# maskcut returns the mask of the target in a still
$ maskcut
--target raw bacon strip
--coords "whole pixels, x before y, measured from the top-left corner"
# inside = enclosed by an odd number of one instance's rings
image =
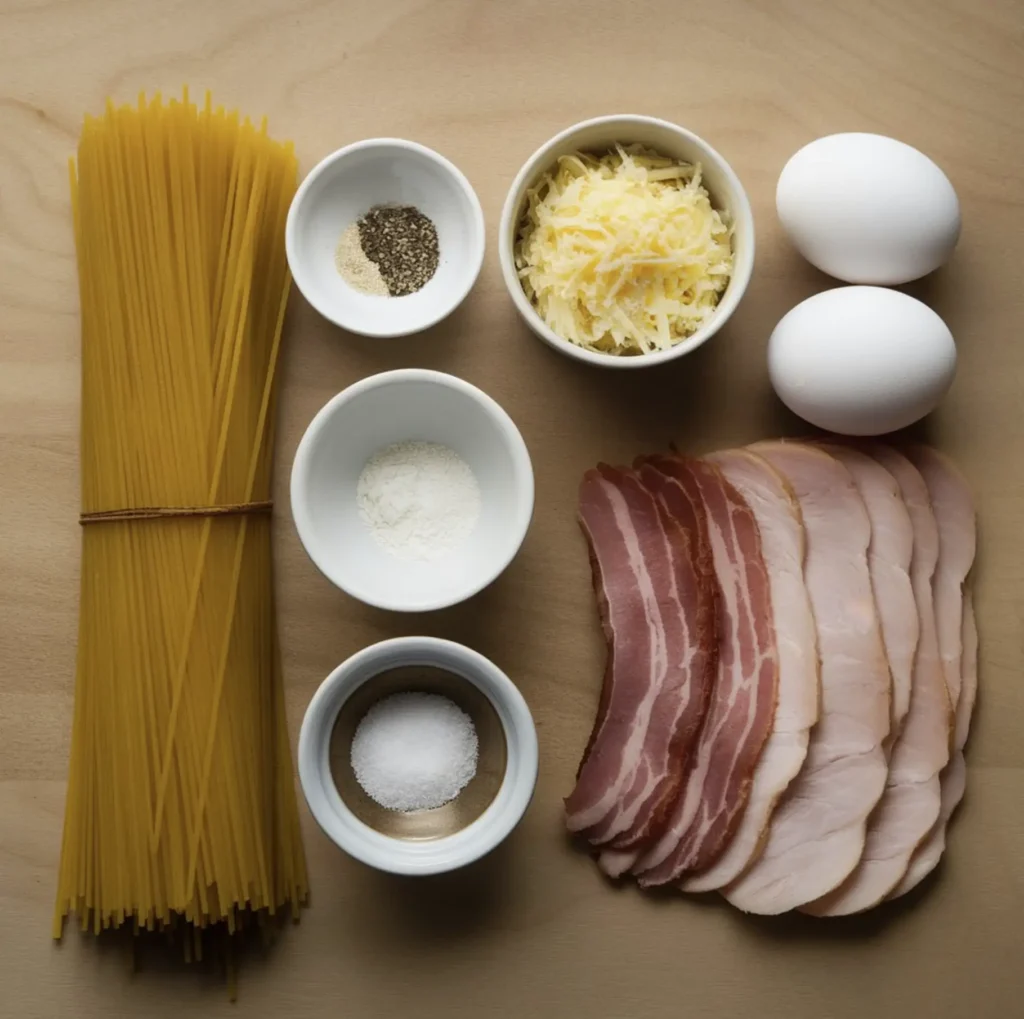
[[[698,575],[698,584],[716,594],[717,590],[706,514],[693,473],[684,469],[678,479],[671,479],[648,468],[645,473],[639,457],[635,465],[645,486],[659,502],[661,506],[689,536],[692,550],[697,550],[693,557]],[[606,823],[595,831],[592,841],[610,843],[598,856],[598,865],[609,877],[618,878],[631,868],[642,851],[629,827],[624,829],[623,821],[632,824],[636,813],[644,807],[642,800],[634,791],[631,810],[613,819],[615,824]],[[677,789],[682,790],[689,763],[689,750],[695,740],[705,714],[713,678],[709,675],[700,711],[684,755],[672,764],[680,782]],[[657,827],[648,829],[653,834],[660,833],[667,821],[667,815],[659,819]]]
[[[620,795],[632,781],[641,763],[643,742],[654,701],[667,666],[666,641],[663,618],[658,603],[657,587],[675,585],[674,562],[687,556],[687,537],[673,522],[666,525],[656,503],[631,472],[601,465],[585,474],[579,490],[579,520],[588,543],[594,584],[602,627],[609,650],[596,719],[577,776],[577,786],[565,802],[569,831],[581,831],[601,821],[616,808]]]
[[[715,579],[705,510],[691,472],[682,468],[674,479],[639,465],[636,476],[656,500],[662,514],[677,525],[689,539],[689,557],[676,574],[676,587],[663,593],[669,601],[661,610],[674,619],[683,612],[684,635],[675,645],[669,644],[669,662],[679,666],[660,690],[652,711],[652,722],[644,746],[645,756],[654,762],[654,766],[640,769],[614,811],[586,833],[592,843],[632,853],[661,831],[681,790],[690,752],[704,718],[715,673],[717,653],[715,634]]]
[[[959,472],[944,456],[924,447],[912,447],[907,450],[925,481],[937,522],[939,538],[939,559],[933,582],[939,648],[951,701],[955,702],[953,749],[949,763],[940,776],[941,804],[938,820],[914,853],[903,879],[891,893],[890,898],[901,896],[917,886],[937,865],[945,849],[947,825],[965,792],[966,772],[963,750],[967,740],[977,691],[977,632],[972,599],[964,589],[964,581],[972,566],[976,549],[976,520],[971,493]],[[959,629],[954,636],[942,632],[955,624],[959,617]],[[951,674],[955,662],[957,675]]]
[[[639,457],[633,466],[639,471],[643,483],[661,498],[666,508],[706,552],[705,562],[708,583],[716,594],[716,619],[721,596],[709,532],[708,516],[695,468],[696,462],[691,459],[664,457]],[[598,866],[610,877],[617,878],[633,868],[643,854],[645,848],[636,846],[620,837],[598,855]],[[690,775],[691,760],[687,757],[679,760],[677,766],[681,779],[681,789],[687,789]],[[708,678],[708,704],[721,658],[720,631],[717,636],[719,645],[716,649],[719,661]],[[671,465],[668,470],[659,471],[654,464],[660,459]],[[667,817],[656,832],[660,837],[669,821]],[[691,815],[697,804],[691,800]],[[681,804],[676,802],[677,812]]]
[[[839,889],[803,909],[817,915],[844,915],[868,909],[882,901],[903,878],[917,846],[932,828],[940,812],[940,773],[948,761],[952,713],[936,645],[931,588],[938,552],[938,534],[922,477],[910,463],[890,449],[867,446],[868,450],[889,465],[896,478],[875,461],[876,467],[899,485],[899,504],[912,528],[913,540],[910,580],[917,625],[921,635],[914,661],[910,702],[903,729],[892,750],[885,793],[869,821],[865,850],[857,868]],[[894,598],[898,586],[895,572],[888,579],[887,593]],[[880,607],[886,602],[876,580],[876,599]],[[893,626],[883,630],[889,650]],[[849,464],[857,454],[847,452],[844,461]],[[879,532],[874,518],[873,545]],[[898,605],[892,604],[890,611],[895,614]]]
[[[714,692],[684,789],[662,837],[632,866],[643,888],[677,881],[685,871],[707,868],[716,859],[746,805],[753,773],[772,725],[777,700],[778,662],[772,620],[771,593],[756,519],[742,497],[713,464],[700,461],[684,463],[671,457],[645,457],[642,479],[650,468],[679,480],[684,473],[692,474],[707,513],[713,560],[719,587],[719,663]]]
[[[713,651],[713,592],[699,584],[686,533],[631,472],[602,465],[586,474],[580,488],[580,521],[590,546],[595,589],[609,653],[597,717],[578,775],[577,786],[566,800],[567,827],[574,832],[587,832],[610,818],[617,826],[619,815],[633,810],[623,802],[628,794],[644,805],[647,826],[662,822],[678,795],[682,777],[672,763],[685,752],[703,713],[701,684],[694,685],[694,676],[702,678]]]
[[[708,456],[741,495],[754,514],[761,535],[762,551],[771,587],[772,616],[779,661],[778,699],[771,733],[755,770],[749,798],[736,831],[718,859],[706,870],[685,877],[679,886],[685,891],[702,892],[723,888],[746,870],[761,849],[769,820],[781,795],[801,769],[807,753],[809,733],[819,716],[819,689],[817,642],[814,620],[804,580],[805,533],[795,497],[784,478],[762,458],[743,450],[732,450]]]
[[[891,685],[866,560],[871,531],[867,513],[848,471],[824,451],[800,444],[764,443],[752,447],[786,477],[796,494],[803,517],[807,541],[805,579],[815,616],[821,665],[821,716],[812,734],[803,770],[790,786],[771,819],[764,849],[750,869],[722,892],[729,901],[744,911],[774,915],[818,899],[841,884],[858,864],[864,846],[867,818],[881,797],[888,773],[883,745],[889,733]]]

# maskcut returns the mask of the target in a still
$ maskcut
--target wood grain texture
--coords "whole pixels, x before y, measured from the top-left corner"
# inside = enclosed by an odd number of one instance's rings
[[[1019,255],[1024,178],[1024,8],[1018,0],[818,3],[799,0],[516,2],[481,0],[0,0],[0,1017],[226,1015],[312,1017],[724,1017],[1002,1017],[1017,1013],[1024,984],[1019,955],[1024,905],[1024,685],[1020,677],[1024,639],[1024,413],[1024,262]],[[419,631],[461,640],[491,656],[521,685],[538,721],[542,764],[536,798],[518,832],[493,856],[464,874],[418,882],[381,877],[346,859],[305,819],[315,903],[269,954],[243,970],[238,1010],[228,1005],[216,978],[156,968],[129,977],[123,955],[72,938],[57,948],[49,940],[70,730],[78,580],[78,314],[66,167],[83,113],[146,89],[177,90],[184,81],[269,120],[276,136],[293,138],[305,169],[333,148],[370,135],[403,135],[439,149],[467,173],[484,203],[490,249],[479,285],[453,319],[423,336],[378,342],[345,335],[322,321],[296,296],[290,312],[278,451],[276,543],[291,730],[323,675],[355,649],[380,638]],[[909,289],[936,307],[957,337],[961,361],[956,385],[929,426],[932,439],[960,462],[977,488],[983,532],[976,592],[982,643],[982,700],[970,751],[969,789],[942,872],[909,902],[854,921],[750,920],[716,902],[653,898],[609,887],[563,839],[560,812],[594,712],[603,656],[573,503],[579,474],[598,459],[622,460],[672,440],[694,452],[797,430],[769,392],[763,355],[770,328],[798,300],[830,285],[787,246],[773,212],[774,181],[788,155],[815,136],[851,128],[889,133],[921,148],[947,169],[963,201],[964,236],[949,266]],[[549,352],[520,325],[501,283],[494,246],[500,203],[520,163],[549,135],[582,117],[627,110],[671,118],[709,138],[730,160],[749,190],[759,229],[755,280],[730,326],[693,357],[650,373],[602,373]],[[354,604],[329,585],[304,557],[287,513],[287,472],[302,429],[328,397],[359,377],[397,366],[426,366],[460,374],[497,397],[522,428],[537,467],[537,513],[523,552],[500,581],[466,606],[427,617],[395,617]]]

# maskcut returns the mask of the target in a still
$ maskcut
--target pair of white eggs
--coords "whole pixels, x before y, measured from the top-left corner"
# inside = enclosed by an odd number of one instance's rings
[[[811,142],[790,159],[779,178],[776,201],[779,218],[800,253],[819,269],[839,279],[859,285],[825,291],[801,303],[780,320],[769,341],[769,374],[777,394],[792,411],[818,427],[848,435],[880,434],[906,427],[932,411],[950,387],[957,362],[953,337],[941,318],[923,302],[886,287],[914,280],[940,267],[952,252],[960,233],[959,201],[949,179],[935,163],[913,147],[882,135],[837,134]]]

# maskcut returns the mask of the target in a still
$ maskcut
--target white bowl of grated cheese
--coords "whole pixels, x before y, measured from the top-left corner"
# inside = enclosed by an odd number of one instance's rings
[[[526,442],[509,416],[493,399],[474,386],[449,374],[419,369],[402,369],[364,378],[330,400],[312,420],[296,451],[291,477],[292,512],[298,534],[312,561],[329,580],[358,600],[383,609],[412,612],[440,609],[466,600],[494,581],[515,557],[528,529],[534,504],[534,478]]]
[[[753,215],[742,183],[724,158],[702,138],[668,121],[637,115],[613,115],[580,122],[550,139],[525,162],[509,189],[499,224],[499,257],[505,284],[520,315],[536,335],[561,353],[592,364],[614,368],[640,368],[671,361],[696,349],[718,332],[738,306],[752,275],[755,245]]]

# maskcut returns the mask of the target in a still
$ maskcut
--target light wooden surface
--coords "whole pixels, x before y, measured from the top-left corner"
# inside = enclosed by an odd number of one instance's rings
[[[289,0],[0,0],[0,1017],[230,1015],[261,1017],[711,1017],[999,1017],[1019,1014],[1024,896],[1024,686],[1021,676],[1024,617],[1024,347],[1020,232],[1024,174],[1024,10],[1019,0],[818,3],[774,0],[549,2]],[[490,248],[479,286],[450,322],[424,336],[377,342],[341,335],[295,298],[289,322],[277,475],[281,623],[292,733],[319,679],[353,650],[386,636],[423,631],[464,641],[493,657],[521,685],[538,721],[542,764],[536,798],[522,826],[500,852],[465,874],[420,883],[378,876],[341,856],[304,816],[315,900],[300,924],[243,971],[237,1011],[214,978],[169,968],[129,976],[123,955],[71,938],[57,948],[49,940],[71,716],[78,564],[77,489],[78,317],[66,167],[83,113],[143,89],[176,90],[186,81],[254,114],[267,113],[276,136],[294,138],[305,169],[334,147],[372,135],[403,135],[437,148],[466,171],[484,203]],[[829,284],[788,249],[773,213],[773,184],[787,156],[815,136],[845,129],[881,131],[921,147],[947,169],[963,201],[964,235],[951,264],[912,289],[947,318],[962,357],[956,385],[930,427],[933,440],[960,461],[978,490],[983,536],[976,591],[982,637],[982,701],[970,749],[969,789],[942,873],[907,904],[850,922],[748,919],[719,903],[650,897],[609,887],[563,837],[560,812],[594,712],[602,660],[584,549],[573,518],[578,476],[597,459],[624,460],[673,440],[695,452],[794,430],[768,389],[763,350],[772,324],[795,302]],[[731,161],[749,190],[759,229],[756,277],[730,327],[694,357],[651,373],[603,373],[557,356],[524,331],[502,287],[493,244],[500,205],[517,167],[548,135],[585,116],[628,110],[674,119],[710,139]],[[353,604],[322,579],[304,556],[288,519],[287,472],[307,421],[329,396],[361,376],[397,366],[438,367],[478,383],[508,408],[529,442],[538,475],[536,520],[520,557],[494,587],[463,608],[420,619],[391,616]]]

